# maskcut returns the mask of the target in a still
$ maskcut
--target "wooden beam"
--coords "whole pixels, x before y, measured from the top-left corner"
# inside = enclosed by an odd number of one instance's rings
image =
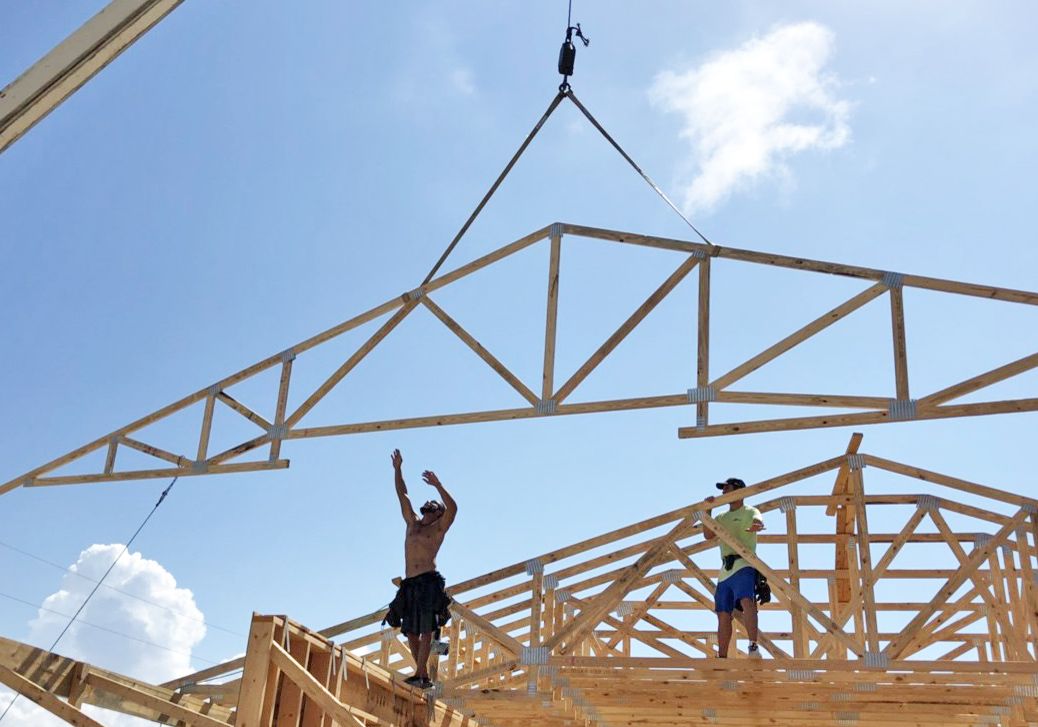
[[[933,393],[918,400],[917,407],[932,407],[974,392],[1032,369],[1038,366],[1038,353],[1034,353],[1005,365],[983,373]]]
[[[628,335],[687,275],[700,262],[697,256],[689,256],[683,262],[628,318],[570,378],[553,396],[556,403],[560,403],[571,394],[574,390]]]
[[[525,399],[532,404],[537,404],[538,398],[526,385],[484,347],[455,320],[427,296],[423,296],[420,301],[429,310],[453,333],[461,340],[503,379]]]
[[[541,396],[542,400],[549,400],[554,390],[555,358],[556,350],[559,284],[561,249],[561,226],[552,225],[547,292],[544,353],[543,362]]]
[[[807,324],[798,330],[711,382],[711,386],[718,391],[724,389],[843,318],[886,292],[887,288],[879,283],[872,286]]]
[[[898,287],[889,288],[891,312],[895,380],[896,398],[900,400],[906,400],[910,399],[904,308],[902,288]]]
[[[12,144],[178,6],[183,0],[114,0],[69,36],[0,92],[0,153]]]
[[[51,693],[7,666],[0,665],[0,682],[32,702],[75,727],[105,727],[101,723],[94,720],[75,707],[60,699]]]
[[[698,308],[697,325],[697,370],[696,377],[697,387],[704,388],[709,385],[709,368],[710,308],[711,257],[705,257],[701,262],[699,268]],[[698,426],[706,426],[709,421],[709,403],[705,401],[697,402],[696,421]]]
[[[168,715],[191,727],[225,727],[228,723],[197,712],[133,686],[89,670],[85,677],[87,685],[96,690],[104,691],[132,704],[139,704],[159,715]]]
[[[1027,517],[1027,511],[1022,509],[985,544],[974,549],[965,565],[949,578],[928,606],[918,613],[897,637],[889,643],[884,652],[890,659],[897,659],[918,635],[920,630],[933,615],[973,573],[994,548],[1002,544],[1008,535],[1014,531]]]
[[[548,638],[544,643],[550,652],[559,649],[559,653],[566,654],[580,638],[594,627],[608,611],[612,610],[616,605],[631,589],[639,578],[655,565],[671,545],[687,535],[694,525],[689,517],[681,521],[663,536],[632,565],[621,577],[617,579],[571,622]]]
[[[781,431],[794,431],[810,429],[885,423],[892,421],[889,411],[878,411],[839,415],[778,419],[715,425],[709,425],[705,427],[683,427],[678,430],[678,438],[690,438]],[[913,420],[922,420],[1005,414],[1038,411],[1038,398],[1031,398],[972,404],[950,405],[917,410]]]

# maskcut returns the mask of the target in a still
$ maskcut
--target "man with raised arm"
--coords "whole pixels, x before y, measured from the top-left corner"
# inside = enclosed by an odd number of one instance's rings
[[[405,545],[405,576],[390,607],[386,620],[391,626],[398,627],[408,639],[411,652],[416,664],[416,673],[404,681],[421,688],[428,688],[433,685],[429,677],[428,664],[433,638],[439,639],[439,630],[450,618],[449,607],[450,599],[445,590],[445,581],[436,569],[435,559],[446,534],[457,514],[457,504],[432,471],[425,471],[422,476],[424,482],[436,489],[442,501],[430,500],[420,507],[421,518],[416,515],[407,496],[407,489],[402,473],[402,455],[397,448],[391,457],[395,475],[395,489],[406,526]]]
[[[726,543],[721,541],[722,566],[719,573],[715,599],[715,609],[718,619],[718,658],[727,658],[732,632],[733,610],[740,609],[744,615],[741,619],[746,628],[750,643],[748,653],[751,658],[761,658],[758,646],[758,618],[756,593],[757,571],[744,560]],[[715,521],[748,550],[755,553],[757,540],[756,532],[766,529],[760,511],[752,506],[745,506],[743,498],[731,502],[729,511],[717,517]],[[733,477],[715,485],[725,495],[746,487],[743,480]],[[718,536],[705,526],[703,532],[706,540],[713,540]],[[711,504],[715,498],[711,495],[704,500]]]

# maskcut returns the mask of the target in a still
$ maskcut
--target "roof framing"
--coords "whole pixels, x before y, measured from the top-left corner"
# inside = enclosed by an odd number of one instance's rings
[[[572,727],[668,727],[685,724],[776,725],[1025,725],[1038,719],[1038,500],[861,452],[856,434],[844,454],[767,479],[715,500],[715,508],[742,496],[762,511],[769,528],[758,537],[760,558],[742,553],[768,576],[775,597],[760,613],[763,660],[750,660],[737,648],[726,662],[714,659],[717,626],[711,610],[717,554],[701,536],[702,524],[712,522],[704,500],[452,585],[454,618],[443,633],[450,650],[432,669],[440,686],[424,695],[401,682],[415,667],[400,634],[379,628],[384,608],[314,633],[282,616],[253,616],[246,656],[160,685],[149,685],[9,640],[0,640],[0,679],[75,725],[80,701],[168,722],[301,727],[320,724],[469,725]],[[906,549],[925,548],[925,563],[906,563]]]
[[[696,425],[678,429],[682,438],[1008,413],[1038,410],[1038,398],[957,404],[959,398],[1038,367],[1038,351],[915,399],[910,392],[902,290],[906,287],[1038,307],[1038,293],[693,242],[555,222],[542,228],[196,392],[0,485],[0,495],[20,486],[64,485],[287,468],[289,463],[281,454],[284,441],[400,429],[675,406],[696,407]],[[307,415],[408,317],[420,309],[433,316],[513,389],[517,404],[514,408],[416,415],[405,413],[391,420],[310,424]],[[860,279],[864,289],[722,374],[710,372],[710,294],[712,269],[723,262],[739,266],[762,265]],[[582,365],[565,377],[556,365],[559,286],[565,285],[564,242],[572,237],[673,252],[676,264],[669,276],[631,313]],[[432,298],[439,290],[543,242],[551,246],[546,281],[529,295],[544,296],[543,364],[539,382],[524,382]],[[890,336],[895,375],[888,396],[746,391],[733,388],[740,380],[873,301],[886,297],[890,307]],[[697,340],[690,342],[688,387],[686,391],[648,392],[638,397],[579,402],[580,385],[677,286],[694,272],[698,273],[698,309],[690,311],[689,331],[698,328]],[[369,337],[294,409],[288,410],[288,396],[296,367],[305,364],[304,353],[368,323],[374,328]],[[715,403],[739,405],[743,410],[762,405],[860,411],[757,421],[710,424],[710,408]],[[195,451],[177,451],[149,438],[147,427],[201,403]],[[260,433],[219,452],[209,450],[216,407],[224,407],[256,426]],[[281,372],[262,407],[249,407],[235,395],[235,386],[272,368]],[[129,449],[143,453],[156,465],[145,469],[119,469],[118,454]],[[61,473],[98,450],[105,450],[103,467],[67,474]]]

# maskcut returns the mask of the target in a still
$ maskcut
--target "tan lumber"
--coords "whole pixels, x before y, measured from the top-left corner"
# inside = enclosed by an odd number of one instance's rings
[[[274,640],[276,621],[270,618],[262,618],[254,614],[250,631],[246,655],[242,661],[244,667],[239,695],[237,702],[238,706],[235,727],[257,727],[261,725],[263,704],[268,697],[270,661]]]
[[[357,727],[364,727],[364,723],[358,717],[365,719],[371,719],[375,716],[340,703],[331,693],[300,665],[279,645],[274,642],[271,646],[270,658],[272,663],[280,669],[290,681],[294,684],[324,711],[332,715],[335,720],[345,725],[357,725]]]
[[[812,321],[793,333],[711,382],[711,386],[718,390],[724,389],[816,334],[835,323],[879,296],[887,290],[885,286],[876,284]]]
[[[112,0],[95,15],[40,59],[0,92],[0,153],[11,145],[181,4],[182,0]]]
[[[697,329],[697,372],[696,377],[697,387],[707,387],[709,382],[710,294],[711,268],[711,257],[706,257],[701,262],[699,266],[698,308]],[[709,420],[709,402],[703,401],[697,403],[696,416],[697,425],[706,425]]]
[[[91,671],[86,674],[86,683],[93,689],[110,693],[130,703],[139,704],[159,715],[168,715],[192,727],[226,727],[227,723],[200,713],[154,695],[146,691],[142,690],[95,672]]]
[[[780,431],[788,431],[845,426],[876,424],[891,421],[888,411],[877,411],[838,415],[780,419],[717,425],[710,425],[706,427],[683,427],[678,430],[679,438],[687,438]],[[1038,410],[1038,397],[971,404],[948,405],[917,410],[915,420],[939,419],[1028,412]]]
[[[225,392],[221,391],[216,394],[218,400],[233,410],[265,431],[268,431],[272,426],[269,421]]]
[[[1022,509],[993,536],[989,542],[977,548],[970,555],[967,563],[948,579],[928,606],[918,613],[909,623],[901,634],[888,644],[883,652],[893,659],[898,658],[903,650],[907,647],[930,618],[973,573],[994,548],[1000,545],[1011,532],[1026,519],[1027,511]]]
[[[1024,357],[1008,364],[991,370],[931,394],[918,400],[917,405],[921,407],[935,406],[966,395],[1034,368],[1038,366],[1038,352]]]
[[[6,686],[47,711],[64,720],[75,727],[105,727],[101,723],[92,719],[75,707],[65,702],[20,674],[4,665],[0,665],[0,683]]]
[[[689,256],[682,263],[628,318],[592,355],[554,394],[553,399],[559,404],[570,395],[576,388],[627,336],[687,275],[699,263],[699,257]]]
[[[100,482],[125,481],[148,479],[196,476],[210,474],[223,474],[284,469],[288,468],[290,461],[282,459],[275,462],[245,462],[211,466],[203,470],[197,470],[192,468],[143,470],[116,472],[106,475],[75,475],[38,478],[26,487],[85,484]]]
[[[477,614],[455,600],[451,604],[450,608],[453,613],[464,619],[467,625],[480,631],[484,636],[488,636],[498,644],[506,649],[514,656],[520,655],[522,648],[522,644],[497,627],[493,623]]]
[[[275,410],[274,427],[284,427],[286,423],[287,404],[293,366],[293,359],[289,358],[283,361],[279,383]],[[283,436],[272,436],[269,459],[274,460],[279,459]]]
[[[908,364],[905,324],[905,315],[902,289],[898,287],[889,288],[891,313],[896,398],[900,400],[906,400],[910,398],[909,389]]]
[[[198,446],[195,461],[201,462],[205,461],[208,449],[212,426],[215,403],[215,395],[210,395],[206,397]]]
[[[537,396],[512,372],[494,356],[455,320],[427,296],[423,296],[420,301],[429,310],[453,333],[461,340],[503,379],[524,398],[532,404],[536,404],[538,400]]]
[[[561,232],[553,226],[551,236],[547,292],[544,353],[543,360],[541,398],[547,400],[551,398],[554,390],[555,359],[557,340],[557,329],[560,271],[561,247]]]
[[[417,305],[417,301],[410,301],[403,304],[400,309],[388,320],[353,354],[292,413],[285,421],[286,426],[293,427],[337,384],[371,352]]]

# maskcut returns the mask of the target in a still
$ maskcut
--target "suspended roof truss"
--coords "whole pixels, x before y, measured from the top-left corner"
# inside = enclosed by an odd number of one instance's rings
[[[289,462],[281,455],[284,443],[294,440],[400,429],[664,407],[688,407],[695,410],[695,424],[678,430],[684,438],[996,414],[1038,410],[1038,397],[960,404],[959,398],[1038,367],[1038,351],[920,397],[909,388],[903,289],[912,288],[1028,306],[1038,306],[1038,293],[644,235],[555,222],[244,369],[1,485],[0,495],[20,486],[63,485],[287,468]],[[389,420],[316,423],[306,416],[410,315],[430,315],[442,323],[443,335],[457,337],[514,391],[514,408],[435,413],[403,411]],[[769,266],[861,280],[861,290],[832,309],[826,310],[728,371],[717,373],[711,369],[711,269],[720,264]],[[560,371],[556,365],[559,289],[566,284],[563,252],[567,238],[587,238],[603,244],[670,251],[674,257],[673,271],[574,371]],[[544,352],[540,380],[522,381],[436,301],[438,291],[539,243],[551,246],[544,280],[528,293],[543,298],[543,339],[530,343]],[[889,337],[895,375],[887,395],[833,395],[817,392],[746,391],[735,388],[740,380],[868,304],[889,306]],[[698,278],[698,307],[688,311],[689,359],[686,390],[653,391],[651,377],[645,377],[643,396],[579,401],[580,385],[676,287],[694,273]],[[378,328],[321,383],[307,392],[299,405],[288,409],[290,385],[307,352],[369,322]],[[736,423],[710,423],[711,404],[735,404],[746,411],[760,405],[859,411]],[[180,452],[148,437],[148,427],[200,403],[196,448]],[[225,408],[256,426],[256,435],[218,452],[210,449],[216,407]],[[272,368],[281,372],[260,406],[249,406],[236,396],[235,386]],[[120,468],[119,453],[130,450],[146,454],[153,468]],[[66,474],[61,472],[99,450],[106,454],[96,470]]]

